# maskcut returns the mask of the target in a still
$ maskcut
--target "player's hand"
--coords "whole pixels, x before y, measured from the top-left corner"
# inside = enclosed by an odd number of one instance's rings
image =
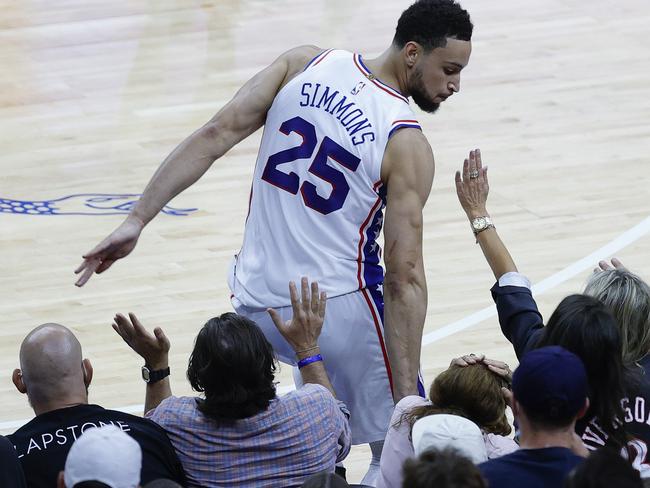
[[[462,172],[457,171],[455,175],[455,181],[457,194],[460,204],[467,215],[469,219],[487,215],[486,204],[489,191],[489,187],[487,173],[488,168],[482,166],[481,156],[479,148],[469,152],[469,158],[464,160]]]
[[[89,280],[93,273],[102,273],[112,266],[115,261],[128,255],[135,247],[144,226],[143,222],[135,217],[129,216],[123,223],[93,249],[82,256],[84,260],[79,267],[75,270],[75,274],[81,274],[75,285],[81,287]]]
[[[121,314],[116,314],[112,327],[123,340],[138,354],[144,359],[146,364],[151,368],[155,370],[162,369],[168,367],[168,355],[170,348],[170,342],[160,327],[156,327],[153,331],[153,334],[146,330],[133,313],[129,313],[128,318]]]
[[[450,362],[450,367],[454,365],[464,367],[482,362],[484,361],[485,357],[484,355],[477,355],[472,353],[472,354],[461,356],[462,357],[452,359],[451,364]]]
[[[485,365],[490,371],[505,379],[510,385],[512,381],[512,372],[508,364],[502,361],[486,358],[485,355],[468,354],[451,360],[450,367],[456,365],[456,366],[465,367],[471,365],[480,363]]]
[[[287,341],[297,354],[304,351],[315,351],[318,346],[318,340],[323,324],[325,313],[327,296],[325,292],[319,293],[318,282],[311,282],[311,293],[308,278],[303,277],[301,281],[301,299],[298,294],[296,284],[292,281],[289,285],[293,315],[291,320],[283,322],[279,314],[273,309],[267,310],[279,332]]]

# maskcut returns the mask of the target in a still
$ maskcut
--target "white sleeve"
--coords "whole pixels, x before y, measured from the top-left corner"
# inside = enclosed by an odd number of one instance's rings
[[[507,272],[500,277],[498,281],[500,287],[509,286],[514,286],[523,287],[531,289],[531,283],[529,279],[521,273],[515,272]]]

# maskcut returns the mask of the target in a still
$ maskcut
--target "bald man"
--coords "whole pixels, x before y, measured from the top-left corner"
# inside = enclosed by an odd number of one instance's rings
[[[88,429],[111,424],[117,426],[130,435],[141,445],[143,456],[141,479],[143,483],[160,478],[168,478],[183,484],[185,479],[181,464],[164,430],[154,422],[121,412],[105,409],[97,405],[88,404],[88,389],[93,376],[93,369],[89,360],[83,358],[81,345],[72,332],[64,326],[56,324],[43,324],[30,332],[24,340],[20,349],[20,368],[13,371],[13,381],[18,391],[26,395],[37,417],[8,437],[15,447],[29,487],[51,487],[56,486],[58,472],[63,470],[67,454],[74,441]]]

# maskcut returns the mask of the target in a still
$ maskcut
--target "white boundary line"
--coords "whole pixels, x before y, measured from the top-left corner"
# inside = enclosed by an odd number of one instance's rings
[[[624,248],[650,232],[650,217],[647,217],[638,224],[623,233],[602,247],[545,279],[532,287],[533,293],[538,296],[567,281],[583,271],[595,266],[597,262],[608,257]],[[426,346],[474,326],[483,321],[496,315],[496,307],[492,305],[471,314],[457,321],[451,323],[424,335],[422,345]],[[25,424],[31,419],[0,422],[0,431],[9,431]],[[128,413],[137,414],[142,413],[144,406],[141,404],[120,407],[112,409]],[[283,394],[293,390],[294,385],[286,385],[278,388],[278,393]]]

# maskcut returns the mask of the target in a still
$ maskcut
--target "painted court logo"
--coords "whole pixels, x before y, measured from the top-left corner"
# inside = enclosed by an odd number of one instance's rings
[[[47,215],[111,215],[128,214],[137,202],[140,196],[139,194],[75,194],[51,200],[23,200],[9,199],[0,197],[0,214]],[[198,209],[191,208],[179,209],[166,206],[161,210],[164,214],[175,216],[186,216]]]

